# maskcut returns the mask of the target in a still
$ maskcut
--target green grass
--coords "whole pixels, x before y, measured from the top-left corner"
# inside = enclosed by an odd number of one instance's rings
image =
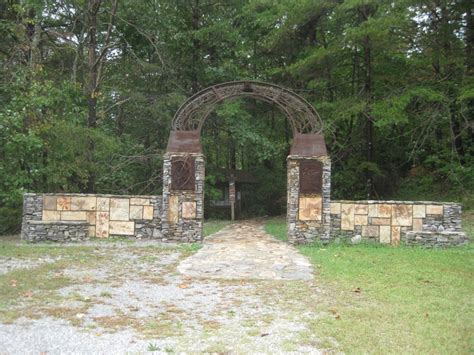
[[[474,261],[474,247],[470,246],[457,248],[432,250],[415,247],[393,247],[374,244],[348,245],[332,245],[324,247],[312,246],[302,246],[298,249],[311,260],[315,267],[317,284],[322,291],[316,297],[314,309],[323,316],[309,323],[309,334],[321,339],[321,345],[332,349],[335,339],[338,349],[350,353],[448,353],[465,354],[474,352]],[[280,227],[271,227],[278,231],[286,230],[283,220]],[[472,228],[471,219],[464,224],[467,229]]]
[[[268,219],[265,225],[265,231],[281,241],[287,241],[287,233],[286,218],[284,217],[276,217],[274,218]]]
[[[204,222],[204,228],[203,226],[204,232],[204,237],[205,237],[217,232],[232,222],[225,220],[207,220],[205,221]]]

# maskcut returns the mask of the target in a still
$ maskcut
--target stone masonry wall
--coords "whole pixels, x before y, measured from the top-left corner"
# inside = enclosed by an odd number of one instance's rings
[[[203,154],[173,154],[167,153],[164,158],[163,169],[163,191],[162,228],[163,240],[167,241],[184,242],[201,242],[203,238],[204,198],[205,162]],[[174,157],[194,157],[194,170],[195,184],[194,191],[172,191],[171,187],[172,185],[171,162]]]
[[[326,241],[330,240],[331,236],[330,194],[331,192],[331,162],[328,156],[318,157],[311,157],[289,156],[287,160],[287,218],[288,238],[291,243],[298,244],[302,244],[317,240]],[[304,195],[300,193],[299,185],[300,177],[300,162],[303,160],[314,160],[322,162],[323,166],[322,177],[321,194]]]
[[[402,241],[407,244],[434,245],[433,240],[439,237],[445,246],[450,239],[455,245],[467,240],[461,229],[461,219],[462,209],[460,204],[435,202],[415,201],[332,201],[330,210],[332,233],[334,237],[343,236],[354,236],[359,235],[363,239],[371,240],[383,243],[397,245]],[[454,232],[459,238],[452,237]],[[442,235],[449,234],[449,238]]]
[[[73,194],[33,194],[29,193],[24,195],[22,233],[22,239],[30,241],[49,240],[65,241],[70,240],[82,240],[92,237],[106,238],[110,236],[127,236],[139,238],[151,238],[162,239],[161,226],[161,212],[162,200],[161,196],[133,196],[111,195]]]

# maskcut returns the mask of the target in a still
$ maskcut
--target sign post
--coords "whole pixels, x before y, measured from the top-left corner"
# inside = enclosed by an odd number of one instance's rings
[[[231,206],[231,220],[234,221],[235,217],[235,202],[236,198],[235,183],[234,177],[235,176],[231,175],[229,183],[229,199]]]

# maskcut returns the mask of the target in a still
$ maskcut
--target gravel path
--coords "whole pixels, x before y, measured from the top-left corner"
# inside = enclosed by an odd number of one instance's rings
[[[187,248],[142,244],[119,243],[115,245],[97,245],[81,251],[70,246],[62,248],[63,254],[59,253],[55,245],[55,258],[42,254],[39,266],[49,261],[48,268],[37,269],[48,274],[34,276],[49,281],[58,279],[54,287],[33,283],[32,289],[6,301],[8,307],[0,306],[0,354],[53,354],[76,353],[80,354],[141,353],[152,351],[156,353],[225,353],[238,354],[261,353],[271,354],[286,353],[320,353],[318,336],[309,331],[309,322],[319,316],[311,307],[316,301],[319,290],[314,283],[310,266],[293,248],[274,240],[264,233],[261,225],[250,222],[231,226],[210,238],[194,256]],[[28,272],[23,276],[16,271],[14,284],[8,271],[2,276],[10,286],[27,288]],[[194,275],[190,267],[209,271],[225,257],[226,252],[229,257],[226,265],[220,264],[222,269],[215,271],[219,278],[212,273]],[[28,267],[33,267],[39,258],[22,259]],[[252,261],[253,272],[249,274],[243,264]],[[0,270],[5,260],[0,257]],[[212,257],[213,252],[220,257]]]
[[[264,231],[264,222],[255,220],[251,220],[232,224],[226,227],[206,240],[203,248],[194,255],[186,259],[177,268],[183,274],[195,277],[231,279],[262,279],[285,280],[311,280],[313,276],[311,263],[292,246],[276,239]]]

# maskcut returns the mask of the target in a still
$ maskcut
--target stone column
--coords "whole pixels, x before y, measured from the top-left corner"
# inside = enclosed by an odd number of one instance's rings
[[[202,241],[203,235],[202,231],[204,214],[204,192],[205,162],[204,155],[199,153],[166,153],[164,157],[163,168],[163,186],[162,229],[165,240],[179,242],[198,242]],[[173,165],[175,161],[192,161],[193,171],[192,171],[194,183],[191,188],[187,187],[183,188],[173,183],[173,179],[184,178],[181,176],[173,176]]]
[[[312,156],[306,157],[302,156],[290,155],[287,159],[287,167],[288,171],[287,180],[287,210],[288,240],[293,244],[302,244],[317,240],[327,241],[331,238],[330,211],[331,167],[331,162],[329,156]],[[315,184],[317,188],[313,191],[302,191],[300,184],[302,180],[300,172],[300,167],[303,162],[320,162],[322,166],[321,174],[316,174],[321,181]],[[313,177],[309,174],[309,178]],[[304,179],[308,179],[307,175]]]

